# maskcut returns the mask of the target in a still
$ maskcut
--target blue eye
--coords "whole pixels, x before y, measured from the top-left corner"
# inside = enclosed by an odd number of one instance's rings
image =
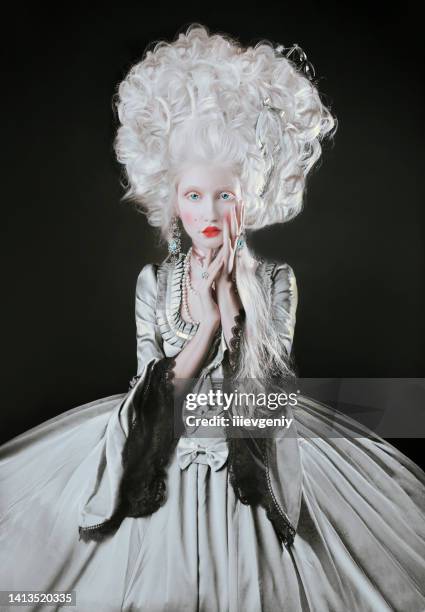
[[[194,192],[190,192],[192,193],[188,194],[188,198],[193,201],[197,201],[200,197],[199,194],[198,194]]]
[[[228,200],[232,198],[233,196],[234,195],[227,192],[222,192],[221,196],[223,200]]]

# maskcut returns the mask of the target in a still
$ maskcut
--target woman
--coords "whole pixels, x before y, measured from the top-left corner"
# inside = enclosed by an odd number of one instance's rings
[[[296,280],[291,266],[255,259],[246,245],[245,231],[289,220],[300,211],[307,174],[321,154],[320,142],[335,129],[335,119],[322,103],[312,79],[312,68],[298,47],[287,50],[266,43],[245,49],[225,36],[210,36],[202,26],[193,26],[173,44],[159,44],[132,68],[120,86],[116,100],[120,122],[116,143],[117,156],[126,169],[127,193],[168,240],[170,255],[165,262],[144,266],[137,281],[136,304],[138,371],[127,394],[110,397],[69,411],[13,439],[1,448],[1,590],[76,591],[76,610],[265,611],[286,610],[415,611],[424,610],[425,477],[422,471],[394,448],[349,419],[306,397],[299,396],[296,409],[284,406],[285,424],[296,434],[261,437],[247,427],[205,424],[188,419],[188,394],[205,393],[251,380],[263,388],[278,381],[282,388],[292,380],[291,352],[297,303]],[[217,404],[200,406],[195,415],[207,417],[229,415]],[[186,254],[181,251],[180,222],[192,244]],[[336,436],[326,436],[331,418]]]

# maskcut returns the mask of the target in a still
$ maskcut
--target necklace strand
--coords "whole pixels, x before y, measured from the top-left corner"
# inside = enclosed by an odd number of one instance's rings
[[[195,321],[191,316],[189,309],[188,300],[188,296],[189,290],[195,294],[195,295],[199,295],[197,291],[192,287],[190,280],[190,272],[191,258],[192,248],[191,246],[185,258],[184,265],[184,270],[182,286],[182,292],[183,310],[188,321],[193,325],[198,325],[200,321]]]

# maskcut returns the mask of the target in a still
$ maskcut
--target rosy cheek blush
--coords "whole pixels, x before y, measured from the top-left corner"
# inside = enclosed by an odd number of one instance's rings
[[[190,212],[185,212],[180,216],[182,216],[182,220],[188,225],[193,225],[194,221],[194,218],[192,213]]]

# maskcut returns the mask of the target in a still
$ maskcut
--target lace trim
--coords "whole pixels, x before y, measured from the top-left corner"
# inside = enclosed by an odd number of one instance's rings
[[[140,395],[136,392],[135,400],[138,404],[122,454],[122,460],[124,471],[120,487],[118,506],[111,517],[101,523],[86,527],[79,526],[79,539],[87,542],[91,540],[99,542],[116,532],[122,522],[127,516],[131,517],[146,516],[153,513],[164,503],[166,490],[165,479],[165,468],[177,442],[174,438],[173,421],[175,362],[175,357],[165,357],[154,364],[146,375],[146,379],[140,390]],[[134,388],[141,376],[137,375],[130,382],[130,388]],[[155,455],[149,455],[150,442],[155,443]]]
[[[154,375],[151,379],[153,378],[156,386],[156,384],[160,385],[160,389],[164,389],[167,400],[169,400],[174,391],[174,383],[175,373],[174,369],[176,364],[176,357],[165,357],[161,359],[154,365],[153,370]],[[156,394],[159,389],[156,389],[155,392]]]
[[[231,329],[231,338],[229,342],[228,364],[232,373],[235,373],[237,368],[240,352],[241,339],[246,318],[245,310],[242,307],[234,318],[234,325]]]
[[[155,363],[151,370],[150,374],[147,378],[146,384],[143,395],[143,404],[149,399],[157,399],[157,396],[161,388],[164,389],[164,394],[168,403],[170,401],[174,392],[174,382],[175,374],[174,369],[176,361],[176,357],[164,357]],[[137,384],[142,375],[136,375],[129,381],[129,391]],[[132,429],[137,421],[137,416],[134,417],[132,424]],[[151,392],[152,385],[155,389]]]
[[[267,517],[272,524],[279,541],[287,547],[292,545],[295,537],[296,531],[278,502],[272,488],[269,470],[267,451],[269,439],[259,438],[252,440],[244,438],[228,438],[229,453],[228,464],[230,482],[238,498],[243,504],[255,506],[260,505],[265,509]],[[248,449],[249,443],[253,443],[260,448],[263,459],[263,465],[253,459]]]
[[[92,526],[84,527],[78,526],[79,535],[79,541],[89,542],[90,540],[98,542],[102,541],[106,537],[116,531],[125,517],[117,514],[117,515],[110,519],[102,523],[97,524]]]
[[[141,377],[141,375],[136,375],[132,377],[132,378],[129,382],[128,392],[129,391],[135,387],[138,381]]]
[[[266,471],[267,494],[266,496],[265,503],[266,515],[272,523],[281,542],[287,547],[289,547],[293,544],[296,533],[295,529],[290,522],[288,517],[279,504],[274,493],[271,482],[269,468],[267,449],[267,444],[270,440],[265,440],[265,447],[263,450],[263,455]]]

